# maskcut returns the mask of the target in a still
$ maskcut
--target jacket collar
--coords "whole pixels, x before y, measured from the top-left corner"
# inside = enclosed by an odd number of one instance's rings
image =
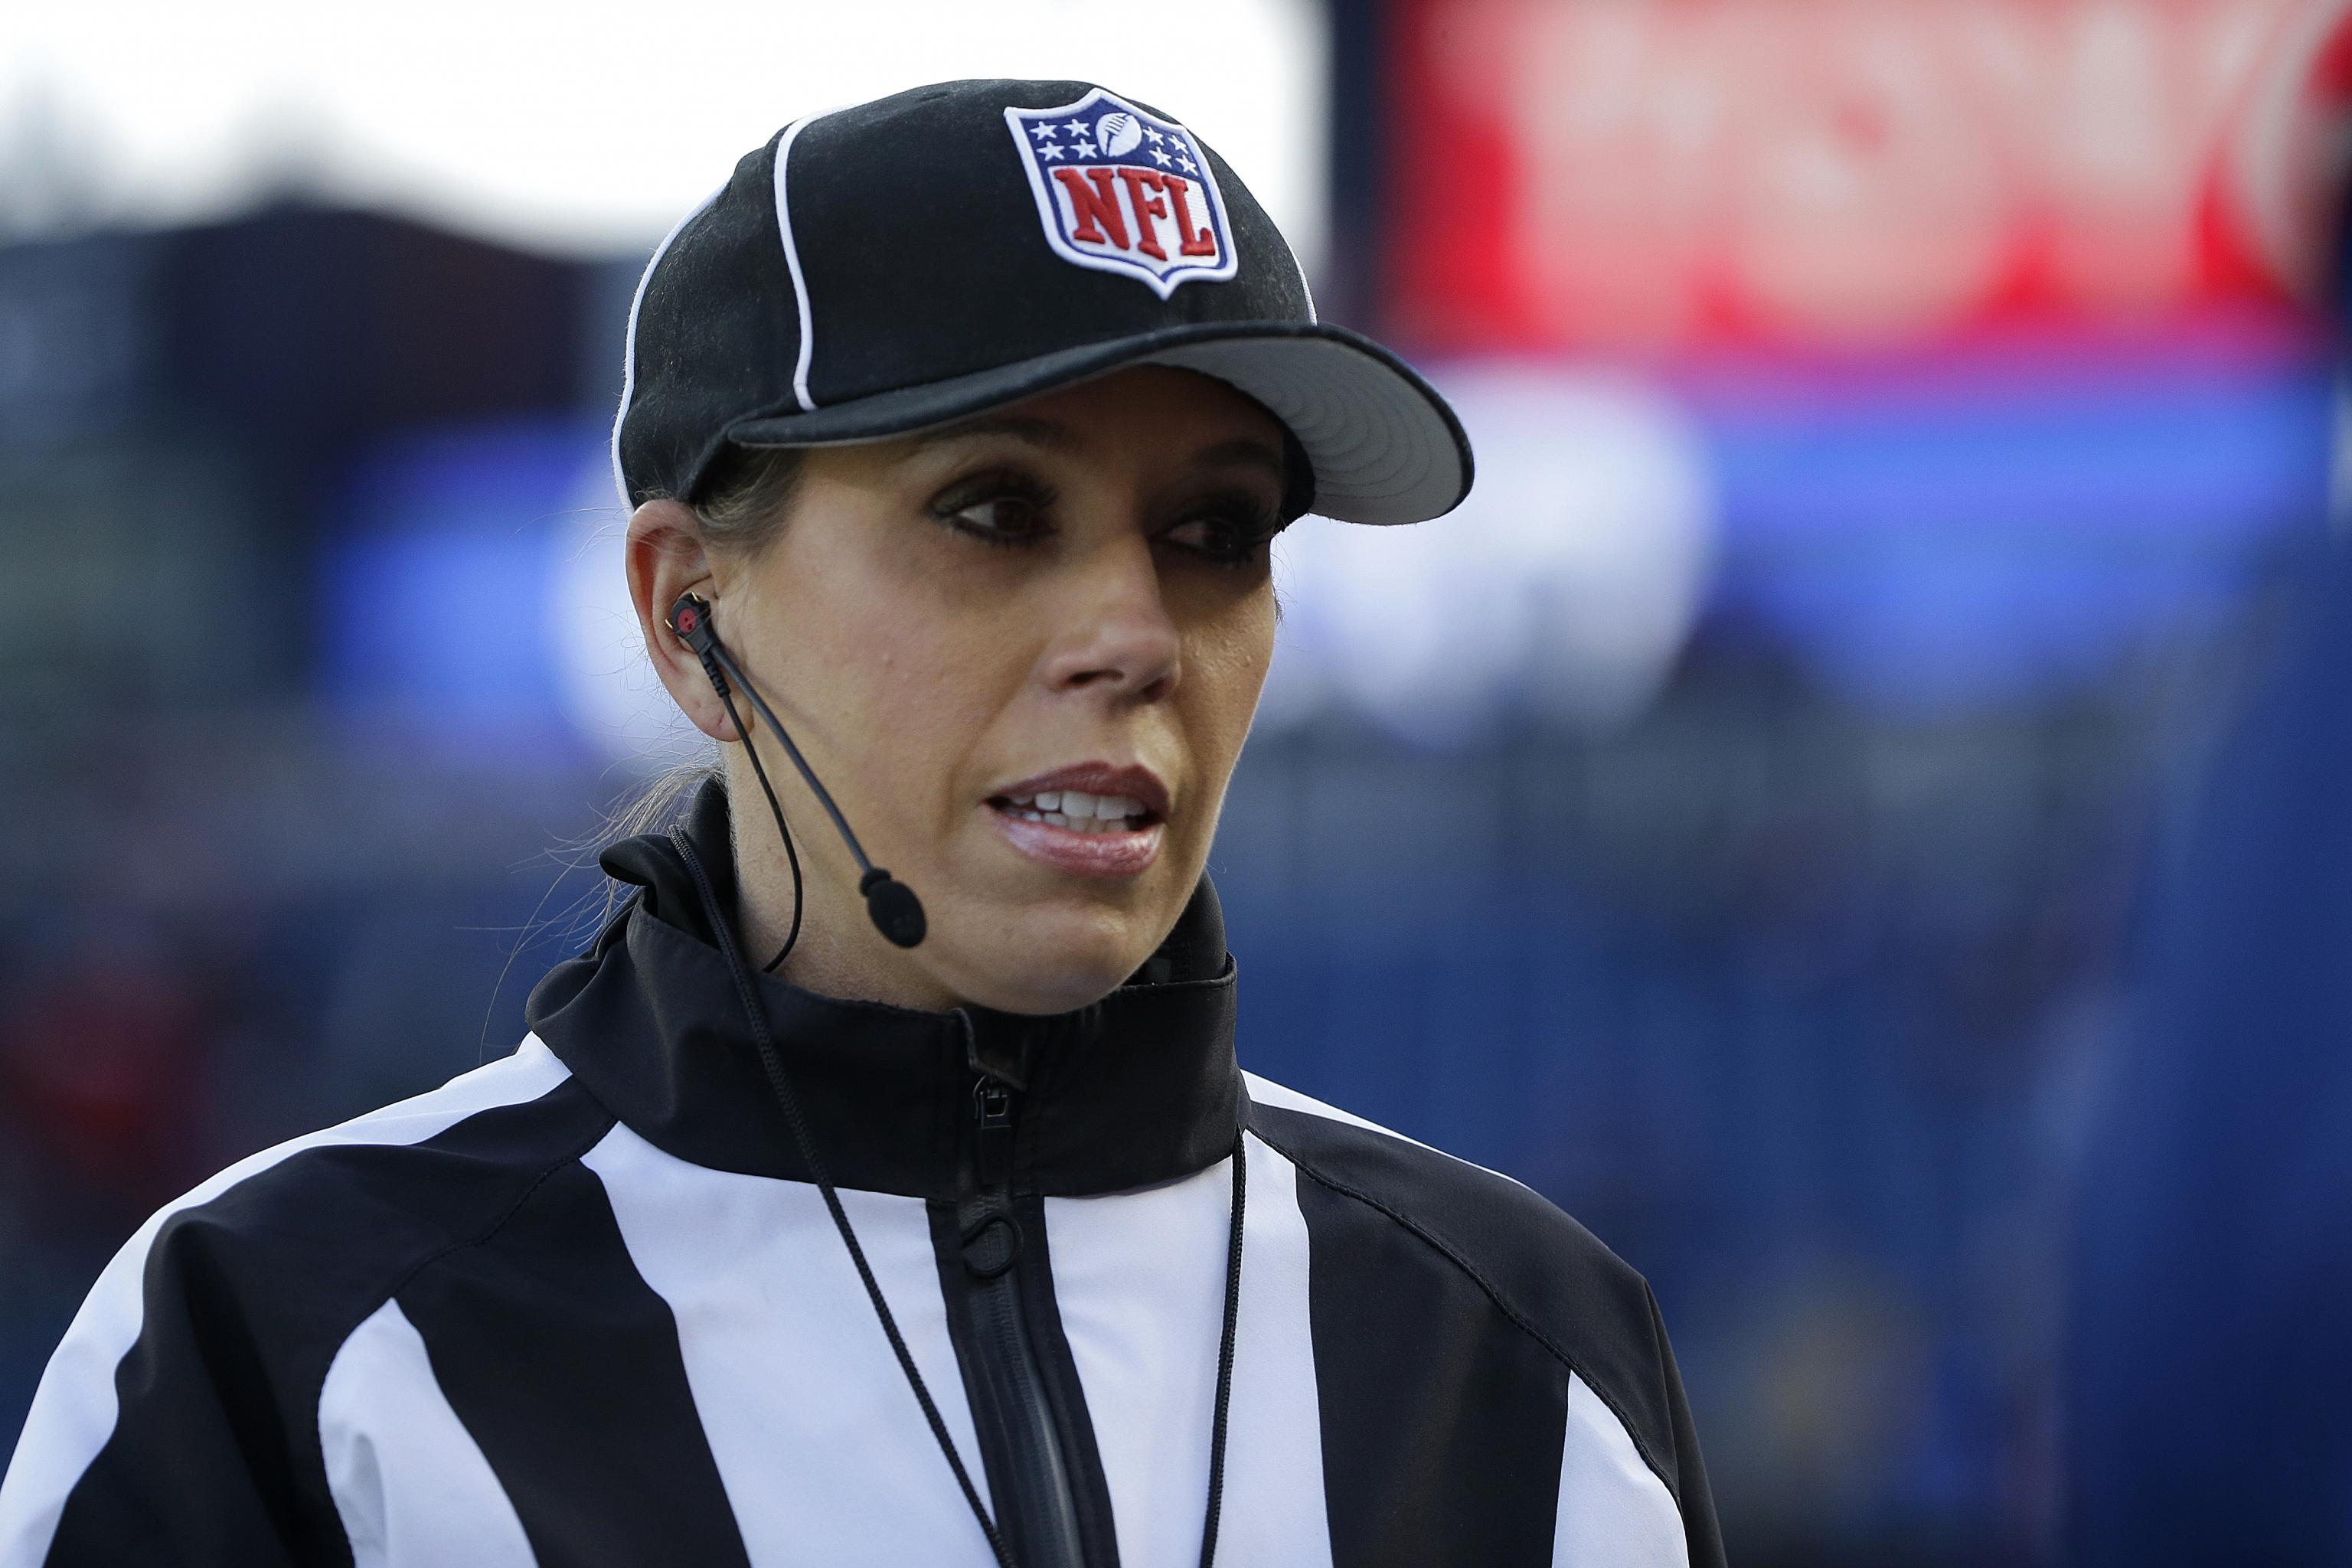
[[[1233,1045],[1236,984],[1216,896],[1205,875],[1165,943],[1138,974],[1097,1004],[1066,1014],[1028,1016],[974,1007],[935,1013],[824,996],[761,973],[752,978],[829,1173],[843,1187],[952,1200],[966,1187],[975,1084],[983,1072],[1017,1090],[1021,1107],[1013,1174],[1016,1189],[1054,1196],[1110,1192],[1172,1180],[1202,1169],[1229,1153],[1241,1121],[1243,1092]],[[525,1012],[530,1026],[606,1109],[659,1149],[701,1165],[756,1175],[808,1179],[754,1051],[732,980],[710,933],[676,842],[650,834],[616,844],[601,860],[608,874],[640,888],[584,954],[555,967],[532,992]],[[726,795],[716,780],[704,784],[681,828],[731,910],[736,894]]]

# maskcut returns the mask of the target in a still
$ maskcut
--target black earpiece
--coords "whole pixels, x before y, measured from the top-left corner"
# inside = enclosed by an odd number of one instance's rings
[[[672,606],[667,618],[668,628],[706,662],[710,659],[717,641],[715,630],[708,618],[709,603],[703,596],[690,592],[680,596]]]
[[[839,809],[771,708],[747,679],[717,634],[708,599],[689,592],[674,602],[667,619],[667,626],[698,658],[737,729],[773,815],[793,865],[795,890],[793,922],[783,947],[767,967],[772,971],[790,951],[801,929],[801,875],[796,854],[779,804],[751,739],[734,706],[730,687],[740,688],[779,742],[830,818],[861,870],[859,889],[876,928],[896,946],[911,949],[924,941],[928,917],[913,890],[871,862]]]

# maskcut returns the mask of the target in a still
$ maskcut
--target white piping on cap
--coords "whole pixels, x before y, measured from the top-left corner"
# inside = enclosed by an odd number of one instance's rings
[[[651,277],[667,251],[687,226],[711,207],[727,188],[724,182],[678,220],[656,246],[637,283],[627,317],[624,355],[624,381],[610,442],[612,473],[622,506],[626,510],[632,502],[622,471],[620,450],[621,430],[634,396],[635,342],[640,310]]]
[[[797,360],[792,385],[802,410],[813,411],[817,407],[810,394],[808,384],[813,352],[813,321],[811,301],[798,254],[787,198],[786,184],[790,152],[799,134],[815,121],[851,106],[840,105],[804,117],[788,126],[780,138],[774,160],[774,202],[780,237],[794,290],[798,315],[799,338]]]

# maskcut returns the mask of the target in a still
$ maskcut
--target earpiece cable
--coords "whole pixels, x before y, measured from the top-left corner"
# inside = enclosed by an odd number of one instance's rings
[[[782,946],[761,972],[772,973],[793,949],[801,931],[804,896],[803,873],[792,835],[759,754],[758,748],[734,706],[727,681],[715,668],[706,669],[740,739],[771,809],[787,854],[793,879],[793,896],[792,921]],[[745,690],[758,700],[747,684]]]
[[[679,595],[667,616],[668,628],[695,652],[749,751],[758,779],[775,816],[793,871],[796,889],[793,932],[767,969],[772,973],[796,940],[802,919],[802,878],[796,849],[757,750],[731,700],[730,686],[740,688],[817,799],[859,868],[858,891],[877,931],[895,946],[910,949],[922,943],[929,925],[920,900],[909,888],[873,864],[839,808],[787,731],[719,638],[710,618],[710,604],[699,595],[691,592]]]
[[[713,638],[709,650],[736,684],[741,688],[758,713],[782,745],[837,829],[863,873],[871,871],[873,865],[829,792],[813,772],[788,732],[756,689],[748,681],[723,643]]]

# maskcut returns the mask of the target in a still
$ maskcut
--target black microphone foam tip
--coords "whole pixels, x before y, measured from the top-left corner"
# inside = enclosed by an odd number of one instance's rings
[[[887,939],[898,947],[910,949],[921,943],[927,932],[927,919],[922,905],[911,889],[893,879],[887,871],[877,867],[867,872],[859,884],[874,924]]]

